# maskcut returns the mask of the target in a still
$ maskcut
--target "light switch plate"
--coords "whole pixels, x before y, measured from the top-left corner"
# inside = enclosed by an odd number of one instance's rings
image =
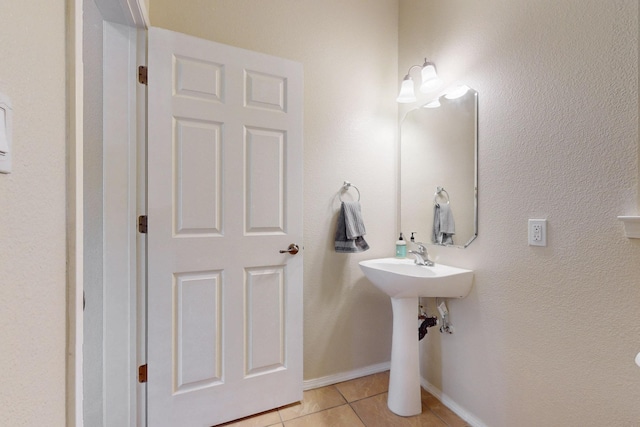
[[[0,92],[0,173],[10,173],[12,168],[12,111],[10,98]]]

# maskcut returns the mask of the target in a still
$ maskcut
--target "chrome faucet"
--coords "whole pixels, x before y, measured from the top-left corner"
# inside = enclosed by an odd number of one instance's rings
[[[415,264],[418,265],[429,266],[433,266],[434,262],[428,259],[428,255],[426,247],[423,243],[419,242],[415,242],[415,245],[417,245],[417,251],[409,250],[409,252],[415,256]]]

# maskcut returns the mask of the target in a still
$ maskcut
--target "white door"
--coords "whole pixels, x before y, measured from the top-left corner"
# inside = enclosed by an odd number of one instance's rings
[[[302,400],[302,67],[298,63],[150,27],[148,62],[148,336],[147,414],[149,427],[209,426]],[[279,253],[293,243],[301,246],[299,254]]]

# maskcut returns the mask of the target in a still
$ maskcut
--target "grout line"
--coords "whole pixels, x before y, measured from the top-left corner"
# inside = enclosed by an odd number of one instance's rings
[[[280,412],[280,408],[277,408],[277,413],[280,420],[281,425],[284,426],[284,421]]]
[[[349,402],[348,400],[336,385],[332,385],[331,387],[335,388],[343,399],[344,399],[347,404],[349,404]]]
[[[351,403],[347,403],[349,404],[349,406],[356,415],[363,425],[366,427],[366,423],[365,422],[360,416],[356,410],[351,406]]]
[[[302,415],[292,418],[286,421],[282,421],[283,424],[290,421],[298,419],[307,417],[334,409],[344,406],[350,406],[349,403],[344,403],[339,405],[327,408],[317,411]]]
[[[367,427],[367,425],[363,419],[361,418],[359,414],[352,405],[352,403],[359,402],[363,400],[375,397],[385,393],[388,393],[388,390],[370,396],[364,397],[360,399],[357,399],[347,403],[365,427]]]
[[[446,426],[450,427],[448,423],[448,422],[440,417],[440,416],[429,408],[428,409],[434,416],[442,421]]]

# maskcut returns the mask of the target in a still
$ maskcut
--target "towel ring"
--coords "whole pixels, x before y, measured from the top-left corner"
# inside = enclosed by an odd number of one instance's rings
[[[440,186],[436,187],[436,191],[434,194],[434,204],[435,204],[439,203],[437,201],[438,196],[445,197],[441,194],[444,193],[446,196],[446,203],[449,204],[450,202],[450,198],[448,192],[442,187],[438,187]]]
[[[341,189],[342,192],[345,192],[349,190],[349,188],[354,188],[356,191],[358,195],[358,197],[357,201],[360,201],[360,193],[359,189],[348,181],[344,181],[344,183]],[[342,193],[340,193],[339,196],[340,201],[343,202],[342,197]]]

